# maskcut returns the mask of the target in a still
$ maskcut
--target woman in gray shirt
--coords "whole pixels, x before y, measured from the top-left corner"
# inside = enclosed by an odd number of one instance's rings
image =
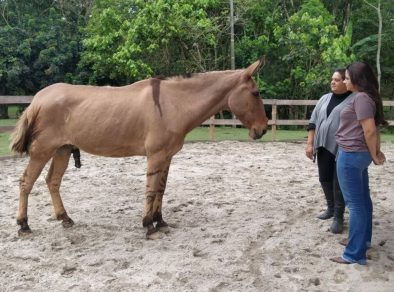
[[[319,179],[321,185],[327,202],[327,209],[317,217],[323,220],[335,217],[330,227],[331,233],[341,233],[343,230],[343,220],[345,205],[336,174],[336,164],[335,159],[337,151],[337,144],[335,140],[335,133],[339,124],[339,113],[347,103],[348,97],[351,93],[346,87],[344,83],[345,75],[345,69],[337,69],[333,74],[331,80],[331,88],[332,92],[321,97],[313,111],[308,128],[308,138],[306,148],[306,156],[313,160],[317,156]]]

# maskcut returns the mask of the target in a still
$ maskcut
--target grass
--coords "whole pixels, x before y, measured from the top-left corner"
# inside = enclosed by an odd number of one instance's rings
[[[0,133],[0,156],[12,155],[9,149],[9,142],[10,133],[8,132],[4,133]],[[17,120],[15,119],[0,119],[0,126],[13,126],[16,124]]]
[[[248,130],[244,128],[222,127],[216,127],[214,131],[214,137],[213,141],[233,140],[238,141],[251,141],[248,135]],[[276,137],[276,141],[286,142],[287,141],[301,141],[306,142],[307,132],[304,130],[277,130]],[[186,141],[190,142],[203,141],[211,141],[209,138],[209,127],[198,127],[186,135]],[[10,133],[0,133],[0,156],[12,155],[9,149],[9,139]],[[382,142],[389,142],[394,143],[394,134],[390,133],[382,133],[381,138]],[[268,131],[260,141],[265,142],[270,142],[273,140],[272,135],[272,131]],[[15,119],[11,120],[0,120],[0,126],[4,126],[15,125],[16,121]]]
[[[214,134],[214,141],[230,140],[243,141],[252,141],[248,134],[248,130],[244,128],[222,127],[215,127]],[[276,140],[278,141],[301,140],[306,139],[308,133],[304,130],[295,130],[297,131],[289,130],[278,130],[276,134]],[[188,133],[186,137],[186,141],[210,141],[209,136],[209,127],[199,127]],[[268,131],[266,135],[260,140],[265,142],[273,140],[271,131]]]
[[[0,126],[12,126],[16,125],[17,119],[0,119]]]
[[[9,149],[9,139],[10,133],[0,133],[0,156],[4,156],[12,154],[11,153]]]
[[[230,140],[245,141],[251,141],[248,135],[248,130],[244,128],[220,127],[216,127],[214,134],[214,141]],[[275,141],[283,142],[290,141],[306,141],[307,135],[307,130],[285,130],[279,129],[276,133],[276,137]],[[209,136],[209,127],[199,127],[189,133],[186,137],[186,141],[210,141]],[[390,133],[387,129],[382,131],[381,136],[381,141],[394,143],[394,133]],[[262,142],[269,142],[273,141],[272,132],[270,129],[261,139]]]

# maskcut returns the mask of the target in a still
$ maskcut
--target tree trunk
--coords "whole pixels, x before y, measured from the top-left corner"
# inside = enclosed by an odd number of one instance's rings
[[[285,12],[287,20],[290,18],[286,5],[286,1],[282,1],[283,8]],[[291,4],[293,4],[292,2]]]
[[[376,57],[377,75],[378,82],[379,86],[379,90],[380,92],[381,76],[380,55],[381,53],[381,46],[382,40],[381,42],[382,34],[382,16],[380,7],[380,0],[379,0],[377,10],[379,22],[378,41],[377,55]]]
[[[351,5],[349,0],[345,0],[344,2],[343,17],[343,22],[342,33],[345,33],[347,29],[348,24],[350,19]]]
[[[364,0],[365,3],[372,7],[376,10],[378,15],[378,19],[379,23],[378,22],[379,27],[378,32],[378,46],[376,56],[377,77],[378,81],[379,89],[380,92],[381,70],[380,61],[381,47],[382,27],[382,18],[381,11],[380,6],[381,8],[381,4],[380,0],[378,2],[378,3],[377,7],[376,7],[368,2],[369,1]]]

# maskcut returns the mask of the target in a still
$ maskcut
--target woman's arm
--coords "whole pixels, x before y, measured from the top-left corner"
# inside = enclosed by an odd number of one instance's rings
[[[313,155],[313,151],[314,147],[313,148],[315,134],[316,130],[315,128],[318,120],[318,115],[323,114],[322,111],[322,107],[324,103],[331,94],[326,94],[321,97],[317,103],[312,113],[311,117],[309,121],[309,125],[313,125],[313,128],[309,128],[308,131],[308,136],[305,151],[307,157],[312,160],[314,159]]]
[[[378,160],[383,161],[382,165],[386,160],[384,153],[380,151],[381,142],[380,133],[378,129],[376,130],[377,136],[377,152]]]
[[[363,129],[365,140],[373,161],[376,165],[380,165],[384,163],[385,159],[384,155],[380,150],[380,137],[376,127],[375,122],[373,118],[369,118],[360,121],[361,125]]]
[[[309,159],[313,160],[313,145],[315,133],[315,129],[311,129],[308,131],[308,135],[306,147],[305,149],[306,155]]]

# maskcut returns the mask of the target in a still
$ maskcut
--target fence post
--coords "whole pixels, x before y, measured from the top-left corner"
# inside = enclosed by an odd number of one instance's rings
[[[275,99],[272,104],[272,136],[272,141],[275,141],[276,139],[276,135],[277,125],[276,127],[277,121],[277,104]]]

